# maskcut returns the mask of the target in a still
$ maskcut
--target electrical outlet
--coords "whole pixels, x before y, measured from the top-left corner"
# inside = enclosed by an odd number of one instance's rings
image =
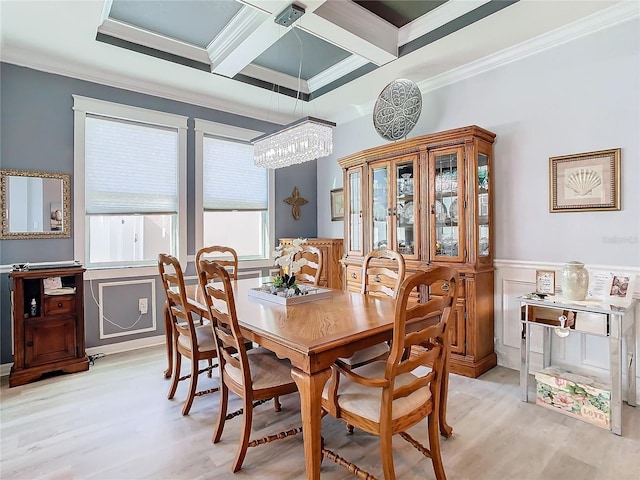
[[[139,301],[139,312],[142,314],[146,314],[148,311],[148,299],[146,298],[140,298]]]

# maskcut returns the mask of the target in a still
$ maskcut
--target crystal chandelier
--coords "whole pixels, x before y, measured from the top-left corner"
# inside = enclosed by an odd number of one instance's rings
[[[253,139],[254,149],[254,162],[256,166],[274,169],[302,163],[330,155],[333,151],[332,132],[335,123],[311,117],[306,117],[283,127],[283,129],[271,134],[261,136]]]

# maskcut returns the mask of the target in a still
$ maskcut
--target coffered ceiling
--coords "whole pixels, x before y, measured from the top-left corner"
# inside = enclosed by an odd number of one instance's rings
[[[500,65],[638,15],[637,2],[609,0],[562,1],[516,0],[396,0],[380,1],[322,0],[290,1],[268,0],[194,0],[20,1],[4,0],[0,1],[1,39],[0,58],[4,61],[280,123],[286,123],[306,114],[338,122],[369,113],[377,96],[387,83],[400,77],[417,82],[423,92]]]

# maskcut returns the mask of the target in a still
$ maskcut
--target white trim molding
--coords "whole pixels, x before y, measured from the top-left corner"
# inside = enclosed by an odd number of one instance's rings
[[[113,282],[103,282],[99,284],[98,289],[99,331],[99,339],[106,339],[120,337],[148,332],[157,331],[156,312],[156,294],[155,279],[145,279],[143,280],[117,281]],[[132,329],[118,325],[115,321],[108,318],[105,314],[105,288],[110,287],[119,287],[127,285],[141,285],[144,284],[150,284],[149,292],[150,302],[148,302],[149,312],[151,315],[151,326],[138,329]],[[124,331],[119,331],[115,333],[105,333],[105,321],[119,326]],[[138,317],[133,326],[141,319]],[[117,299],[113,300],[117,303]]]
[[[74,220],[74,254],[75,258],[88,265],[86,254],[85,178],[85,156],[86,118],[87,114],[93,114],[172,128],[176,129],[178,134],[178,215],[177,236],[177,256],[181,262],[186,262],[187,250],[187,127],[188,116],[184,116],[91,98],[78,95],[73,95],[74,125],[74,206],[73,210]],[[113,276],[117,273],[112,269],[108,275]]]

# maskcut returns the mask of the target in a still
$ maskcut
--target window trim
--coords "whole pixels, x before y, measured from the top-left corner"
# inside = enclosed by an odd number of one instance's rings
[[[195,243],[196,251],[203,247],[204,224],[203,219],[204,209],[203,205],[204,191],[202,181],[204,169],[203,142],[205,135],[214,136],[222,139],[248,141],[263,134],[264,132],[223,124],[206,120],[195,118],[195,205]],[[239,262],[239,268],[262,267],[272,266],[271,253],[274,249],[275,241],[275,175],[271,168],[268,172],[268,226],[269,230],[267,250],[267,259],[243,260]]]
[[[74,225],[74,255],[76,259],[81,259],[82,263],[86,263],[86,222],[85,199],[85,150],[86,118],[87,114],[91,114],[173,128],[178,129],[178,190],[177,257],[186,269],[187,257],[187,124],[188,117],[169,113],[105,101],[77,95],[73,95],[74,123],[74,209],[73,215]],[[133,265],[123,265],[106,267],[86,267],[95,270],[109,270],[110,276],[126,275],[126,271],[139,273],[140,269],[152,269],[157,274],[157,267]]]

